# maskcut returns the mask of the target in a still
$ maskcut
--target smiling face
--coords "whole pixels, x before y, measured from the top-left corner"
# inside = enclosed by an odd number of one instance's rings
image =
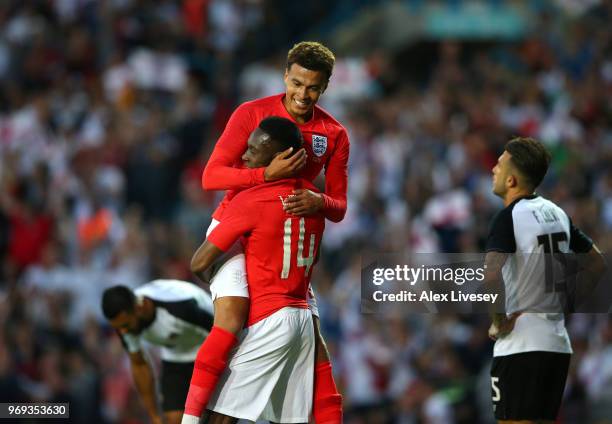
[[[277,152],[275,148],[274,142],[269,135],[260,128],[256,128],[249,137],[246,152],[243,154],[242,159],[247,168],[258,168],[267,166],[271,161]]]
[[[285,71],[284,80],[286,87],[286,93],[284,101],[285,107],[289,113],[297,122],[302,123],[306,122],[312,115],[313,108],[326,88],[327,84],[325,73],[320,71],[313,71],[294,63]]]

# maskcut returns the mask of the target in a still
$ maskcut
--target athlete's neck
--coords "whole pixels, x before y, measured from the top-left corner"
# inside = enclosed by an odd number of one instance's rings
[[[534,192],[529,190],[518,190],[514,191],[507,192],[503,199],[505,208],[511,204],[518,199],[522,197],[525,197],[530,196],[534,194]]]

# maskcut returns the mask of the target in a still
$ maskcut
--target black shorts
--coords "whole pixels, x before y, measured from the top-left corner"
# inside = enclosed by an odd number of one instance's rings
[[[569,366],[571,354],[537,351],[494,357],[491,370],[492,400],[496,420],[543,420],[556,421],[563,394]]]
[[[185,403],[189,387],[194,366],[194,362],[179,363],[175,362],[162,361],[161,380],[162,408],[164,412],[178,410],[184,410]]]

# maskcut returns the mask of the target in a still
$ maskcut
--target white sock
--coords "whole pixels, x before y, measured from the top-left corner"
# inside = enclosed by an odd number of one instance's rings
[[[200,418],[192,415],[184,414],[183,413],[181,424],[199,424],[200,420]]]

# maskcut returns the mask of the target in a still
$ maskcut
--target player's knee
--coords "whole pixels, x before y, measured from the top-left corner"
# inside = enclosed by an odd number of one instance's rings
[[[249,298],[230,296],[215,299],[214,306],[214,325],[223,329],[236,335],[242,330],[247,319],[249,306]]]

